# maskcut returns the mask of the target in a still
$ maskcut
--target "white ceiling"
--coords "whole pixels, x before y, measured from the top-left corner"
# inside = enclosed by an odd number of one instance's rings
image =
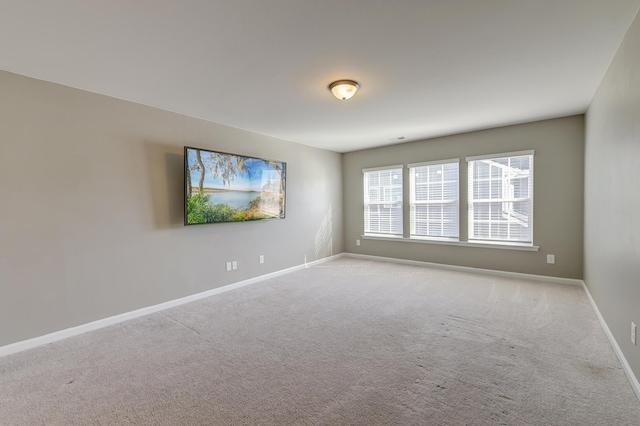
[[[168,110],[308,145],[343,152],[413,140],[584,112],[640,6],[640,0],[106,0],[0,0],[0,69]],[[350,101],[337,101],[326,86],[335,79],[357,79],[362,88]]]

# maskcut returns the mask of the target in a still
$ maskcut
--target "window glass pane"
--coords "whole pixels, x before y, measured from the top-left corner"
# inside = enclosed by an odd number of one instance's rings
[[[441,181],[436,183],[431,183],[429,186],[429,194],[428,196],[429,200],[442,200],[442,185]]]
[[[488,198],[495,199],[499,199],[503,198],[503,185],[505,182],[505,180],[494,180],[490,182],[490,197]]]
[[[457,161],[447,163],[427,165],[410,168],[410,196],[411,201],[410,220],[412,236],[458,238],[459,231],[458,218],[459,203],[458,198],[459,191],[458,186],[459,165]]]
[[[367,171],[364,172],[364,233],[379,234],[402,235],[402,168],[394,168],[381,170]]]
[[[493,167],[489,166],[491,169],[491,176],[492,178],[501,179],[502,177],[502,170],[499,166],[495,165]]]
[[[490,182],[485,180],[486,181],[478,181],[476,185],[474,187],[474,199],[489,199],[490,197]]]
[[[469,239],[476,239],[533,243],[532,232],[533,174],[533,155],[502,156],[494,158],[486,158],[468,161],[469,171]]]
[[[490,176],[490,169],[488,164],[487,163],[480,161],[476,161],[478,162],[474,162],[475,164],[473,175],[475,180],[484,179],[488,179]]]

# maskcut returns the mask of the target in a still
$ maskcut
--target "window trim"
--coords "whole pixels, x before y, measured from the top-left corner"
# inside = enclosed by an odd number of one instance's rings
[[[366,168],[362,169],[363,177],[363,221],[364,235],[373,236],[380,238],[402,238],[404,234],[404,167],[401,163],[400,165],[380,166],[381,167]],[[386,170],[400,170],[400,184],[402,189],[400,201],[380,203],[379,202],[373,203],[367,203],[366,198],[365,177],[368,172],[384,171]],[[366,232],[367,223],[365,219],[367,206],[372,205],[391,205],[389,204],[398,205],[401,211],[400,215],[401,219],[400,225],[401,225],[400,233],[388,233]]]
[[[539,246],[511,242],[485,241],[478,240],[468,241],[457,241],[445,239],[433,238],[408,238],[396,236],[392,236],[369,234],[364,234],[359,237],[365,240],[392,241],[406,243],[429,244],[454,246],[496,249],[500,249],[522,251],[539,251]]]
[[[460,158],[453,158],[451,159],[437,160],[433,161],[429,161],[414,163],[410,163],[405,166],[408,168],[434,165],[452,163],[457,162],[459,165],[460,161]]]
[[[410,190],[405,189],[408,174],[402,172],[402,181],[403,193],[401,206],[403,213],[402,228],[403,234],[392,234],[362,233],[361,238],[367,240],[406,242],[421,244],[430,244],[469,247],[529,251],[539,251],[540,246],[534,245],[533,215],[534,187],[534,168],[535,150],[523,150],[518,151],[472,156],[412,163],[368,168],[362,169],[363,174],[366,172],[393,169],[400,169],[430,165],[458,162],[458,235],[458,239],[446,237],[412,236],[405,237],[405,220],[408,216],[410,224],[411,218],[406,214],[405,204],[411,207]],[[530,229],[531,242],[478,239],[469,239],[469,215],[467,219],[467,229],[466,240],[460,240],[462,229],[462,221],[461,210],[464,206],[464,199],[460,198],[462,194],[462,184],[460,172],[460,164],[463,158],[467,162],[488,159],[532,155],[532,160],[529,177],[531,181],[531,209],[529,225]],[[468,185],[469,181],[469,173],[467,179],[467,209],[469,213],[469,195],[474,187]],[[404,196],[409,192],[409,200]],[[363,202],[363,211],[366,206]]]
[[[466,162],[486,159],[499,158],[512,157],[530,155],[535,156],[535,150],[525,150],[521,151],[510,152],[491,154],[466,157],[465,160]]]
[[[417,240],[429,240],[455,242],[459,241],[460,235],[460,158],[454,158],[450,159],[446,159],[406,164],[406,166],[409,171],[409,238]],[[412,178],[412,169],[428,166],[442,165],[443,164],[457,164],[458,168],[458,173],[456,178],[457,186],[457,200],[427,201],[420,202],[416,204],[414,200],[415,196],[414,192],[415,188],[415,182]],[[435,236],[413,235],[411,231],[413,228],[415,219],[413,215],[413,207],[416,205],[439,204],[445,204],[456,203],[456,208],[457,236],[450,237],[442,236]]]
[[[381,167],[365,168],[361,170],[363,174],[367,172],[377,171],[393,169],[403,169],[403,164],[399,164],[401,165],[379,166]]]
[[[466,157],[468,174],[467,195],[468,221],[467,228],[467,242],[471,244],[485,244],[489,245],[498,244],[514,244],[525,247],[534,247],[534,225],[533,221],[534,199],[534,176],[535,150],[525,150],[521,151],[490,154]],[[531,241],[519,241],[499,240],[483,238],[472,238],[472,231],[474,223],[472,209],[474,204],[473,195],[473,177],[470,169],[471,167],[470,162],[492,159],[497,159],[513,157],[519,157],[521,156],[531,156],[531,163],[529,168],[530,192],[530,197],[522,199],[491,199],[490,202],[499,202],[502,200],[510,202],[529,200],[531,209],[528,219],[529,236]],[[482,200],[474,200],[477,202],[482,202]]]

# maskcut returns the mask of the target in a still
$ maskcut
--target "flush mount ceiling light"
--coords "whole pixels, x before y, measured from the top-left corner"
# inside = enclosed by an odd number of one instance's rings
[[[334,96],[338,99],[343,100],[349,99],[354,96],[357,91],[360,87],[358,83],[352,80],[339,80],[335,81],[328,86]]]

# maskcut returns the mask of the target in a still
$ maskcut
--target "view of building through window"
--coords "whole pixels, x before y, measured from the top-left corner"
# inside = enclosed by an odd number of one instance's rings
[[[522,242],[527,243],[532,243],[531,218],[533,198],[533,154],[528,154],[509,156],[497,158],[468,159],[469,193],[469,239]]]
[[[457,239],[459,235],[458,201],[459,187],[458,180],[459,170],[459,161],[457,159],[444,162],[416,164],[409,164],[410,178],[410,228],[412,237],[436,237]]]
[[[533,150],[515,153],[499,154],[467,158],[468,166],[468,241],[511,242],[529,245],[533,243],[532,221],[533,205]],[[459,159],[409,164],[409,177],[410,237],[418,239],[445,239],[457,241],[459,237],[460,222],[459,209]],[[371,169],[364,169],[364,235],[371,235],[403,237],[403,165]]]
[[[365,234],[373,234],[402,236],[403,232],[403,197],[402,166],[397,166],[387,169],[380,169],[364,170],[364,212]]]

